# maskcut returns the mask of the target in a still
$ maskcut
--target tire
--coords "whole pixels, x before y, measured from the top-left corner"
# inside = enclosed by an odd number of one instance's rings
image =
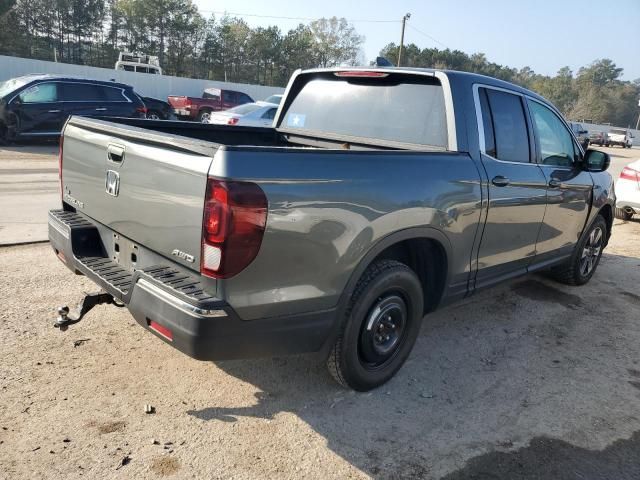
[[[615,217],[622,220],[627,221],[631,220],[633,216],[633,212],[628,211],[623,208],[615,208],[615,214],[614,212]]]
[[[208,123],[209,121],[210,116],[212,112],[209,110],[203,110],[199,112],[198,117],[198,121],[202,123]]]
[[[157,120],[161,120],[164,118],[163,117],[160,112],[159,112],[155,110],[149,110],[146,115],[147,120],[148,119]]]
[[[584,233],[576,246],[574,252],[568,262],[551,270],[552,276],[561,283],[569,285],[582,285],[587,283],[591,278],[595,272],[599,263],[607,236],[607,225],[605,220],[602,215],[598,215],[589,228]],[[585,262],[589,266],[585,269]]]
[[[385,383],[399,370],[409,355],[419,333],[424,310],[422,285],[414,271],[404,264],[394,260],[380,260],[369,266],[358,281],[342,322],[340,333],[327,359],[328,370],[337,382],[346,387],[359,391],[368,391]]]
[[[9,143],[8,133],[8,129],[5,125],[0,123],[0,145],[8,145]]]

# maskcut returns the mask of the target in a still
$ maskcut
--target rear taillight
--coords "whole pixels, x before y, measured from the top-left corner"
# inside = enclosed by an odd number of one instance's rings
[[[235,117],[231,117],[227,122],[228,125],[236,125],[238,123],[239,119]]]
[[[623,179],[635,181],[640,182],[640,171],[638,171],[632,168],[627,166],[622,171],[619,178]]]
[[[61,200],[63,200],[63,190],[62,179],[63,157],[63,149],[64,137],[65,136],[61,135],[59,141],[59,159],[58,157],[59,163],[59,185]]]
[[[145,106],[141,106],[136,108],[136,112],[143,114],[146,116],[146,114],[148,111],[148,110]]]
[[[237,274],[247,267],[257,255],[261,244],[265,228],[267,215],[267,199],[261,188],[254,183],[226,181],[209,178],[204,208],[202,233],[201,274],[215,278],[227,278]]]

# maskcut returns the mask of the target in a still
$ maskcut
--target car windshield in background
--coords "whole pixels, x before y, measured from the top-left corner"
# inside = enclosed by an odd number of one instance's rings
[[[365,139],[443,148],[447,148],[447,130],[444,97],[441,85],[436,79],[429,77],[420,79],[391,75],[385,78],[351,78],[347,81],[343,78],[328,77],[309,80],[295,97],[280,125],[283,129],[317,134],[327,136],[356,137]]]
[[[229,109],[227,112],[236,114],[245,115],[264,107],[258,104],[243,104],[243,105]]]
[[[283,96],[279,94],[275,94],[268,97],[265,101],[267,103],[280,104],[281,101]]]
[[[610,132],[611,133],[613,134],[626,135],[626,130],[622,129],[611,129]]]
[[[0,98],[5,96],[28,83],[34,79],[31,77],[20,77],[9,80],[0,83]]]

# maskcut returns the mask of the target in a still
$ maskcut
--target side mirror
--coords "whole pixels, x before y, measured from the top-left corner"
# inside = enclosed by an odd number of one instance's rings
[[[601,172],[605,171],[609,168],[610,164],[610,156],[606,153],[598,150],[588,149],[585,154],[583,161],[583,166],[586,171],[595,172]]]

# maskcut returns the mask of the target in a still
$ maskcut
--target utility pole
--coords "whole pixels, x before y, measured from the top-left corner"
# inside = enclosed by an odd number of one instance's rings
[[[638,119],[636,124],[636,128],[634,129],[639,130],[640,128],[639,128],[640,126],[640,114],[639,112]],[[640,100],[638,100],[638,107],[640,107]]]
[[[402,21],[401,37],[399,49],[397,66],[399,67],[401,66],[402,54],[404,39],[405,27],[406,21],[410,19],[411,15],[412,14],[408,13],[403,16]]]

